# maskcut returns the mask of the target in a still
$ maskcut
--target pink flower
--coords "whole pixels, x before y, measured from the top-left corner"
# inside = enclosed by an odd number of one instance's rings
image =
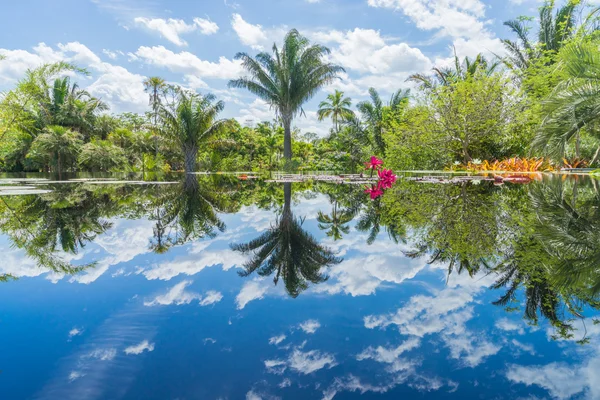
[[[394,175],[392,170],[388,170],[384,169],[378,171],[379,181],[379,186],[384,189],[387,189],[392,187],[392,186],[395,182],[397,178],[396,175]]]
[[[369,162],[365,163],[366,169],[379,169],[382,164],[383,166],[383,161],[374,156],[372,156]]]
[[[365,193],[370,194],[371,199],[374,200],[383,195],[383,192],[378,185],[376,188],[374,185],[373,187],[365,189]]]

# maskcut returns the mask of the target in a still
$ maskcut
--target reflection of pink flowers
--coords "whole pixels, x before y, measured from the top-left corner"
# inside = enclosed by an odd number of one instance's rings
[[[365,163],[366,169],[379,169],[382,164],[383,166],[383,161],[374,156],[372,156],[369,162]]]
[[[383,195],[383,190],[380,189],[379,184],[376,188],[376,186],[372,186],[371,188],[367,188],[365,191],[365,193],[370,194],[371,199],[374,200]]]
[[[393,174],[392,170],[388,170],[385,169],[378,171],[379,181],[379,186],[384,189],[387,189],[392,187],[396,180],[396,175]]]

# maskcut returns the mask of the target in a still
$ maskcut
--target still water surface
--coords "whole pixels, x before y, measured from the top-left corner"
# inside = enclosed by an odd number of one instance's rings
[[[209,175],[167,185],[139,184],[58,183],[37,186],[48,193],[0,196],[0,371],[1,399],[365,399],[434,398],[469,399],[600,398],[600,327],[596,322],[600,285],[600,193],[597,183],[588,178],[545,177],[528,185],[481,183],[436,184],[400,180],[380,198],[372,202],[360,186],[327,184],[275,183]]]

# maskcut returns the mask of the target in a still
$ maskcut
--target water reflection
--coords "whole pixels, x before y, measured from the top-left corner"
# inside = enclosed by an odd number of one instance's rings
[[[2,318],[5,343],[27,344],[35,354],[50,354],[37,360],[6,346],[0,349],[11,364],[3,374],[15,373],[9,382],[30,381],[35,388],[59,387],[67,392],[73,381],[81,392],[107,384],[115,370],[119,375],[140,374],[129,380],[126,398],[270,398],[343,398],[365,394],[375,398],[424,397],[582,397],[595,398],[593,378],[600,358],[600,330],[595,323],[600,302],[599,247],[600,196],[595,181],[588,179],[546,179],[527,185],[494,186],[491,182],[432,184],[401,180],[381,198],[371,201],[360,186],[317,183],[271,184],[261,181],[243,181],[235,177],[190,175],[178,183],[148,185],[68,183],[46,185],[52,192],[39,195],[0,196],[0,239],[7,257],[0,280],[39,275],[5,267],[33,263],[38,270],[52,271],[48,277],[55,285],[31,278],[2,284],[0,299],[8,308]],[[30,376],[26,365],[38,364],[49,372],[61,356],[65,365],[52,380],[43,372]],[[10,382],[8,398],[29,398],[31,393]],[[51,315],[52,325],[30,317],[35,314]],[[162,376],[160,388],[154,384],[154,376]],[[578,351],[574,341],[587,345]],[[245,373],[229,370],[235,364]]]
[[[238,274],[243,277],[249,276],[255,272],[263,277],[275,274],[273,280],[276,285],[282,277],[287,293],[292,297],[296,297],[309,287],[309,283],[316,284],[324,282],[329,278],[321,269],[340,263],[342,259],[335,256],[330,249],[319,244],[315,238],[302,227],[304,220],[300,217],[295,217],[291,210],[292,194],[292,183],[284,183],[284,203],[276,222],[270,229],[255,239],[243,244],[232,244],[232,249],[246,254],[253,253],[249,261],[244,264],[244,270]]]

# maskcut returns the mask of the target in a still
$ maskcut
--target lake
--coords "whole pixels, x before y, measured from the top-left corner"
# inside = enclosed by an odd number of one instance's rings
[[[484,399],[600,398],[600,326],[597,322],[600,286],[600,195],[597,182],[586,176],[538,176],[527,184],[470,181],[447,183],[416,182],[405,176],[373,201],[361,185],[304,182],[284,183],[217,175],[171,179],[172,183],[86,181],[62,183],[5,181],[0,191],[0,280],[0,385],[3,399],[384,399],[415,398]]]

